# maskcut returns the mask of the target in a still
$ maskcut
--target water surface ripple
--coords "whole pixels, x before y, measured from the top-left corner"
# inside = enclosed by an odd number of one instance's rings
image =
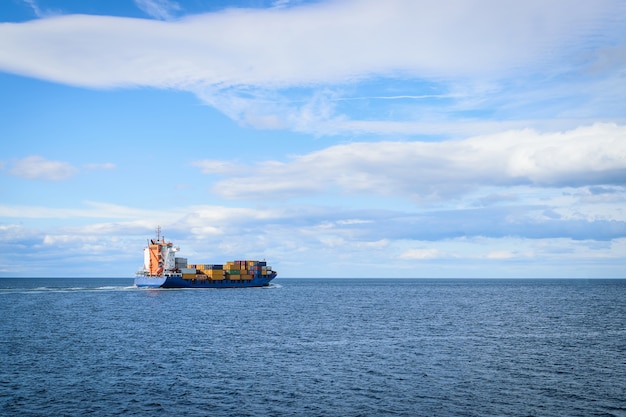
[[[114,416],[118,415],[241,416],[626,416],[626,280],[476,280],[278,279],[271,288],[219,290],[149,290],[132,288],[132,279],[0,279],[0,416]]]

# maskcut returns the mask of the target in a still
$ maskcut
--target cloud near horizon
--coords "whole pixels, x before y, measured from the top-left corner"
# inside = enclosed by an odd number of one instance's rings
[[[186,256],[193,260],[224,259],[234,256],[268,257],[279,263],[282,277],[301,276],[303,266],[312,276],[327,277],[344,270],[350,276],[388,276],[387,266],[392,262],[394,276],[462,276],[469,277],[478,272],[481,277],[499,276],[507,270],[510,277],[517,274],[509,269],[511,262],[525,261],[525,274],[555,267],[561,271],[559,275],[585,273],[586,268],[597,271],[596,261],[606,266],[622,262],[626,243],[626,222],[560,222],[556,221],[510,224],[509,212],[478,211],[474,213],[459,211],[418,216],[398,213],[368,213],[354,210],[318,209],[316,214],[309,209],[257,210],[235,213],[228,207],[207,207],[173,213],[144,212],[140,217],[132,208],[119,208],[128,213],[125,220],[89,224],[84,226],[57,223],[56,227],[42,230],[17,224],[0,225],[0,245],[11,251],[28,251],[29,259],[41,261],[29,264],[28,274],[45,269],[51,252],[64,251],[66,266],[72,253],[79,257],[75,273],[86,273],[84,257],[107,253],[116,257],[113,265],[127,266],[140,261],[141,242],[154,234],[154,224],[162,224],[166,236],[182,247]],[[124,276],[129,270],[117,268],[105,271]],[[473,262],[480,263],[481,268],[473,272],[468,267]],[[344,222],[357,216],[369,221]],[[0,261],[0,273],[9,265]],[[509,222],[509,230],[499,229]],[[220,224],[220,230],[215,229],[214,224]],[[458,227],[467,229],[460,234]],[[453,216],[457,224],[449,222]],[[490,264],[491,272],[484,270]]]

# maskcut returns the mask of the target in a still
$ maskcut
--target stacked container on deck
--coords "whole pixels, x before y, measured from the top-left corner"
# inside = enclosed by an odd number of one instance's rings
[[[186,277],[184,273],[182,278],[190,278],[203,280],[207,279],[214,280],[223,280],[224,276],[223,265],[219,264],[189,264],[188,268],[194,270],[194,277]]]
[[[207,279],[216,280],[221,280],[225,279],[234,280],[251,280],[256,276],[263,276],[271,274],[271,267],[267,266],[266,261],[244,260],[229,261],[225,265],[215,264],[188,264],[185,269],[180,267],[183,279],[196,279],[203,280]]]
[[[232,261],[226,263],[225,268],[226,276],[231,280],[252,279],[246,275],[248,275],[246,270],[245,261]]]
[[[251,280],[256,276],[267,275],[267,271],[271,271],[271,268],[266,266],[266,262],[262,261],[248,260],[238,260],[226,263],[225,268],[226,276],[233,280]]]

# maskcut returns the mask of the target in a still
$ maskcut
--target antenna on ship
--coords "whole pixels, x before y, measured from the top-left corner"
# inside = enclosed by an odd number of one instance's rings
[[[157,227],[157,241],[161,240],[160,239],[160,235],[161,229],[160,225],[158,226]]]

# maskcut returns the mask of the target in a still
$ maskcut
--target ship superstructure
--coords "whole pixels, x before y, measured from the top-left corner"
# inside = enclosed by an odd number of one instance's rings
[[[144,262],[143,271],[150,276],[159,276],[170,273],[175,273],[176,269],[176,259],[175,255],[180,249],[179,247],[175,247],[172,242],[165,242],[165,238],[160,236],[160,226],[157,230],[157,239],[150,240],[148,246],[144,250]]]

